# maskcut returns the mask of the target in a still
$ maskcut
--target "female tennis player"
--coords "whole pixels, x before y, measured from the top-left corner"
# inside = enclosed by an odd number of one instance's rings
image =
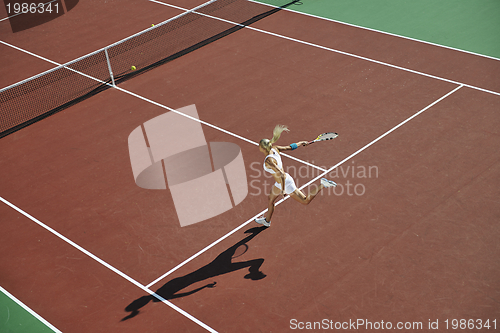
[[[273,131],[273,137],[271,140],[267,139],[262,139],[259,144],[259,150],[266,155],[263,166],[265,171],[271,173],[275,181],[268,198],[268,211],[265,217],[257,218],[254,221],[269,228],[274,210],[274,203],[280,194],[284,196],[286,194],[302,204],[308,205],[323,188],[334,187],[338,184],[332,181],[322,178],[320,182],[320,186],[316,186],[316,188],[311,190],[307,196],[297,188],[293,179],[290,175],[283,170],[283,166],[280,154],[280,151],[294,150],[301,146],[306,146],[310,143],[307,141],[302,141],[285,146],[272,146],[280,138],[282,131],[289,131],[287,127],[282,125],[277,125]]]

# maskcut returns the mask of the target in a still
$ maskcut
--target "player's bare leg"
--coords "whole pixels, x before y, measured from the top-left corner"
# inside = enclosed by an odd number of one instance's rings
[[[302,204],[307,205],[310,203],[323,188],[331,187],[335,187],[337,184],[334,182],[323,178],[322,177],[320,186],[316,186],[311,190],[307,196],[302,192],[298,189],[297,189],[292,193],[290,195],[291,197]]]
[[[275,186],[273,186],[269,195],[268,200],[268,211],[265,217],[266,218],[258,218],[254,221],[267,227],[269,227],[270,226],[271,218],[273,214],[274,210],[274,203],[278,197],[281,193],[281,190],[279,189]]]

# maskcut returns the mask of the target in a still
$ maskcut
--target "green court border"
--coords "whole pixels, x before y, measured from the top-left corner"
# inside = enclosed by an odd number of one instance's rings
[[[417,0],[300,0],[285,9],[318,17],[420,41],[459,50],[500,60],[500,0],[494,0]],[[273,0],[256,0],[263,3],[273,4]]]
[[[50,333],[54,332],[59,333],[63,333],[56,328],[6,290],[0,286],[0,332],[5,333]]]

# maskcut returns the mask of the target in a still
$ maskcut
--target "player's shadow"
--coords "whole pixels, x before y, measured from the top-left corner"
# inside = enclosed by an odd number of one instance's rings
[[[249,235],[220,254],[211,262],[195,271],[184,276],[175,278],[166,283],[156,291],[156,295],[149,295],[141,297],[130,304],[124,310],[131,313],[122,319],[122,321],[135,317],[139,312],[139,310],[151,301],[158,302],[162,299],[168,300],[191,295],[205,288],[215,288],[216,282],[211,283],[190,291],[179,292],[193,284],[201,281],[248,267],[250,272],[244,276],[245,279],[258,280],[262,279],[267,276],[259,270],[264,261],[262,258],[239,262],[232,262],[233,258],[237,257],[245,253],[248,248],[247,243],[261,232],[268,228],[264,227],[255,227],[244,231]],[[239,247],[243,247],[243,253],[235,254]]]

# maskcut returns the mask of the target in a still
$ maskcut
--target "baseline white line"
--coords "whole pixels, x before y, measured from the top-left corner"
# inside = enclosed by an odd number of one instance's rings
[[[397,129],[413,119],[433,106],[457,91],[464,86],[461,85],[433,102],[410,117],[400,123],[386,132],[336,164],[324,172],[300,187],[302,189],[308,186],[341,165],[377,142]],[[147,285],[146,287],[149,288],[163,279],[178,269],[194,259],[219,243],[247,225],[252,222],[255,218],[260,216],[267,212],[268,209],[265,209],[225,235],[215,241],[176,266],[170,270]],[[286,197],[278,201],[274,206],[277,206],[289,198],[287,195]]]
[[[344,55],[356,58],[370,62],[393,68],[404,71],[423,76],[451,83],[468,87],[472,89],[478,90],[500,96],[500,92],[497,92],[474,86],[461,82],[452,80],[403,67],[380,61],[350,53],[338,50],[317,44],[308,42],[291,37],[286,36],[260,29],[227,20],[210,15],[194,11],[193,13],[238,26],[244,27],[248,29],[269,35],[291,41],[306,45],[325,50]],[[174,6],[157,0],[148,0],[152,2],[179,9],[183,7]],[[184,7],[183,10],[187,10]]]
[[[58,232],[11,203],[2,197],[0,197],[0,201],[18,212],[48,231],[60,239],[67,243],[115,273],[134,285],[139,288],[155,297],[165,304],[207,330],[211,332],[218,333],[213,329],[207,325],[188,313],[162,297],[133,279],[127,275],[90,252]]]
[[[2,287],[0,285],[0,292],[4,293],[7,296],[13,301],[16,303],[45,325],[53,331],[57,333],[62,333],[62,332],[42,317],[37,313],[22,302]]]
[[[435,43],[406,36],[366,27],[353,24],[329,18],[307,13],[292,9],[287,7],[288,8],[282,8],[282,10],[289,11],[294,13],[328,21],[349,26],[383,34],[389,35],[391,36],[409,40],[422,43],[444,48],[465,53],[477,56],[488,58],[494,60],[500,61],[500,58],[495,57],[478,53],[457,48]],[[257,1],[253,0],[247,0],[247,1],[256,3],[264,5],[275,8],[281,8],[281,7]]]

